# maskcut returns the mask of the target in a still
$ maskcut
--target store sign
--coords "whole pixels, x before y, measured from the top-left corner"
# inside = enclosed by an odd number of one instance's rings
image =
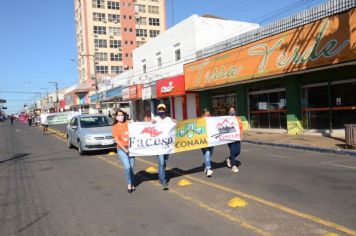
[[[142,85],[140,84],[138,85],[133,85],[129,87],[125,88],[122,90],[122,94],[123,100],[128,100],[141,99],[142,97]]]
[[[165,79],[156,81],[156,90],[157,96],[158,98],[163,97],[176,96],[185,94],[185,88],[184,77],[183,75],[179,75],[179,76],[172,77]]]
[[[71,93],[67,94],[65,94],[64,97],[65,105],[68,106],[74,105],[74,95]]]
[[[354,9],[346,13],[329,17],[273,36],[258,41],[247,45],[224,52],[215,55],[207,58],[184,65],[185,85],[187,90],[192,90],[222,85],[274,75],[297,71],[350,61],[356,60],[356,32],[353,27],[356,23],[356,10]]]

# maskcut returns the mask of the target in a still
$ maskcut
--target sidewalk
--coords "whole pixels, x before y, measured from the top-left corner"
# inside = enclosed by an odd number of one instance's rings
[[[346,147],[345,140],[340,138],[322,136],[309,134],[295,135],[289,135],[285,133],[271,133],[264,131],[250,130],[246,130],[244,133],[243,141],[249,143],[260,144],[281,147],[297,149],[304,150],[314,151],[344,155],[356,156],[356,149],[347,149]]]

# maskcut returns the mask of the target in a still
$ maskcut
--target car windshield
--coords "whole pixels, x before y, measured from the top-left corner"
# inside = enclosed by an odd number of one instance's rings
[[[82,128],[89,128],[100,127],[111,126],[112,124],[111,120],[108,119],[110,118],[103,116],[91,116],[89,117],[81,117],[80,120],[80,124]]]

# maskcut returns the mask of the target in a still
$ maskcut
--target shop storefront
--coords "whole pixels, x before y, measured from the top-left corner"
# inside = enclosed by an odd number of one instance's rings
[[[142,85],[142,97],[144,109],[144,120],[146,121],[150,121],[155,115],[155,104],[157,103],[156,96],[156,83],[154,82],[150,82],[152,83],[147,83]]]
[[[157,101],[154,101],[154,105],[156,108],[159,103],[164,103],[170,116],[177,120],[181,120],[189,118],[196,118],[196,94],[192,93],[187,95],[185,89],[184,75],[179,75],[177,76],[171,77],[156,81],[156,89]]]
[[[321,132],[332,132],[338,129],[343,129],[346,123],[356,123],[356,69],[356,56],[354,52],[356,43],[356,34],[352,27],[356,24],[356,9],[347,12],[325,18],[273,36],[184,65],[186,91],[199,91],[200,109],[209,107],[214,115],[226,114],[228,107],[235,105],[245,127],[260,129],[273,129],[286,130],[290,134],[297,134],[307,130]]]

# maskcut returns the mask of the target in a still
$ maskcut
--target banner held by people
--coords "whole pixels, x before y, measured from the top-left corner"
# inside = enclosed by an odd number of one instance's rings
[[[238,123],[235,116],[220,116],[218,117],[209,117],[193,119],[178,121],[177,123],[171,122],[154,123],[148,122],[133,122],[129,124],[129,139],[130,137],[129,149],[130,155],[137,156],[143,156],[167,154],[199,149],[207,147],[220,145],[240,140],[240,132]]]

